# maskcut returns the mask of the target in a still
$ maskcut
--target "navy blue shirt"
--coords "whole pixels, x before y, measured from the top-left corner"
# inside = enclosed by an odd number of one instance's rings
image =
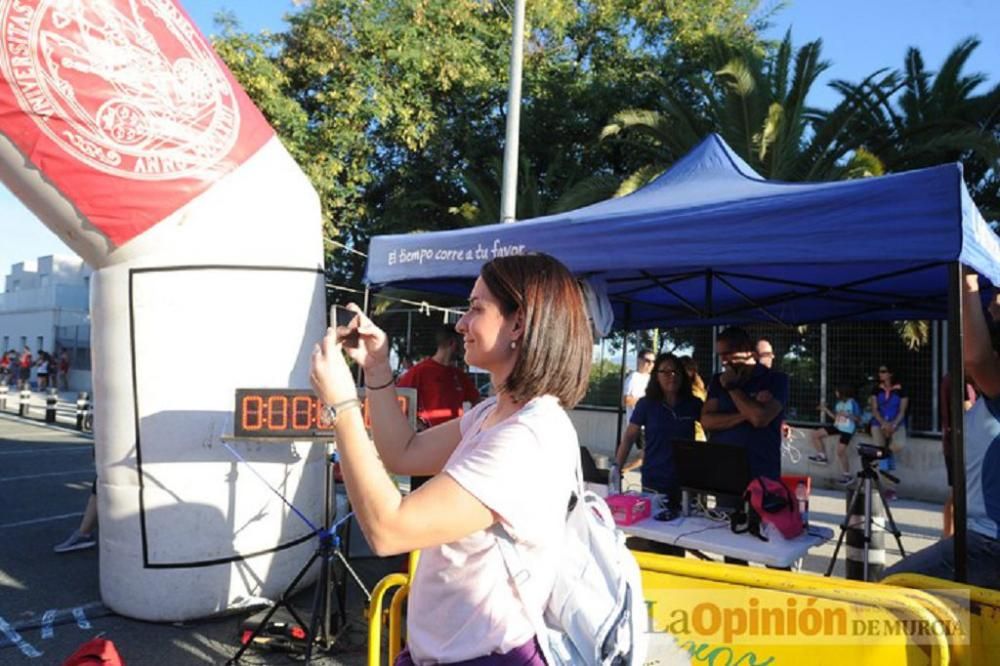
[[[637,402],[629,423],[645,427],[645,445],[641,470],[642,488],[669,495],[679,490],[679,482],[675,466],[672,440],[677,439],[693,440],[695,436],[695,422],[699,420],[703,403],[700,399],[693,397],[679,400],[676,406],[671,407],[662,401],[652,401],[644,397]]]
[[[789,380],[786,374],[771,370],[760,364],[756,364],[750,376],[740,387],[747,396],[754,400],[758,392],[767,391],[782,405],[782,410],[769,424],[761,428],[756,428],[747,420],[730,429],[711,431],[708,441],[743,446],[747,449],[751,477],[763,476],[778,480],[781,473],[781,429],[789,392]],[[723,388],[717,374],[712,378],[708,391],[708,400],[716,399],[718,403],[718,412],[724,414],[738,413],[737,408],[727,390]]]
[[[901,385],[895,384],[887,391],[880,385],[876,385],[873,390],[871,395],[876,397],[876,402],[878,409],[884,420],[891,421],[897,417],[901,408],[901,403],[903,399],[908,397],[906,392]],[[907,415],[904,415],[902,424],[905,425],[907,420]],[[873,420],[874,425],[878,424],[877,420]]]

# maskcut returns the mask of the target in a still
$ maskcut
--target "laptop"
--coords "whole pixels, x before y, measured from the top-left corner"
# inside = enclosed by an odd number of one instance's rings
[[[742,496],[751,480],[748,457],[745,447],[728,444],[677,439],[673,440],[674,456],[679,482],[682,490],[719,496]]]

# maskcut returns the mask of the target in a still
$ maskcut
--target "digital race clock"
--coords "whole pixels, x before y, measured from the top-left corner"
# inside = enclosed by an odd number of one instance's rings
[[[290,438],[314,439],[334,436],[334,424],[326,418],[324,406],[310,389],[237,389],[234,416],[234,438]],[[411,389],[397,389],[397,398],[401,409],[411,423],[415,425],[415,392]],[[371,427],[368,402],[364,399],[362,410],[366,427]]]

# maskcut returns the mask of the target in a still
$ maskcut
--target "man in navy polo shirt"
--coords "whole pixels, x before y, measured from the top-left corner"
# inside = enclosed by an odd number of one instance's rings
[[[747,450],[750,472],[753,477],[762,476],[779,480],[781,472],[781,425],[784,419],[784,406],[788,401],[789,381],[786,374],[769,369],[756,361],[754,343],[745,330],[731,326],[720,333],[716,342],[716,351],[724,367],[723,371],[713,376],[701,417],[702,425],[709,433],[709,441],[744,446]]]

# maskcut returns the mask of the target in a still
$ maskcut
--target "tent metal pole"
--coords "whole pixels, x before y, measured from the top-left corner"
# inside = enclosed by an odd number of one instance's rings
[[[821,339],[820,362],[820,403],[825,403],[829,394],[828,383],[828,370],[827,366],[828,352],[828,335],[827,324],[823,323],[820,327]],[[824,425],[827,421],[827,416],[825,411],[820,411],[820,423]]]
[[[931,367],[932,371],[931,390],[931,400],[932,430],[937,431],[941,429],[940,416],[940,399],[938,387],[940,386],[941,373],[940,369],[941,363],[941,350],[940,345],[941,325],[939,321],[930,321],[930,328],[932,348],[931,355],[932,360]]]
[[[624,413],[624,387],[628,345],[628,327],[630,319],[631,309],[629,304],[626,304],[624,310],[624,324],[622,354],[619,382],[618,401],[618,409],[616,435],[616,439],[614,445],[615,452],[622,437]]]
[[[953,458],[954,528],[954,557],[956,582],[963,583],[968,581],[967,542],[966,518],[967,514],[964,439],[964,410],[965,378],[964,373],[962,313],[962,268],[960,262],[954,262],[949,267],[948,365],[951,383],[949,396],[951,419],[951,446]]]
[[[525,0],[515,0],[514,4],[510,63],[507,117],[503,164],[501,208],[501,223],[515,222],[516,214],[516,195],[519,154],[519,136],[522,78],[522,69],[525,15]]]

